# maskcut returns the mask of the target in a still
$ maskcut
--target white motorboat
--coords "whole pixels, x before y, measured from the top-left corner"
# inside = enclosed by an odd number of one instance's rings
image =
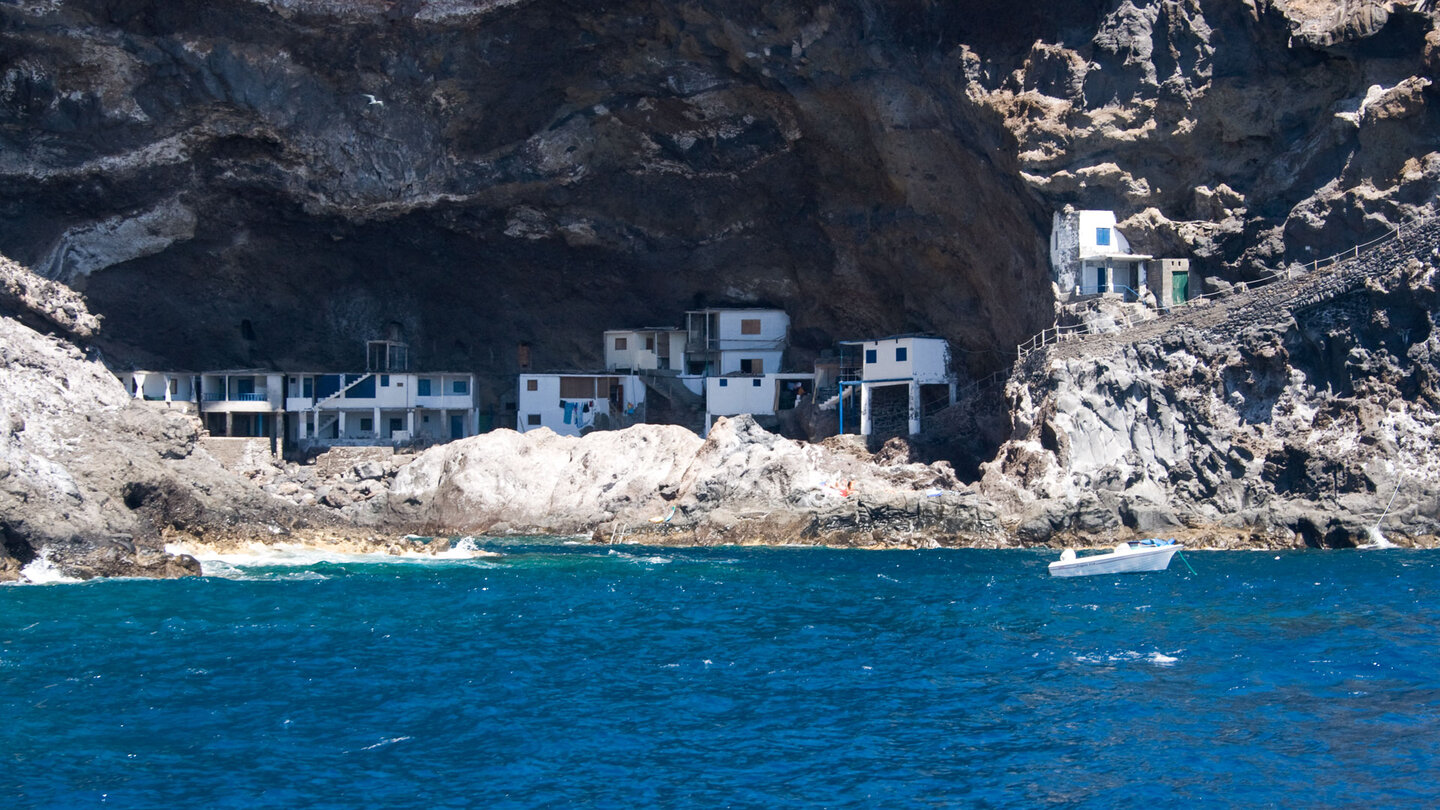
[[[1076,576],[1142,572],[1166,570],[1173,555],[1184,547],[1173,540],[1146,539],[1118,544],[1113,551],[1108,553],[1078,557],[1072,549],[1066,549],[1062,552],[1060,560],[1050,563],[1048,569],[1051,576]]]

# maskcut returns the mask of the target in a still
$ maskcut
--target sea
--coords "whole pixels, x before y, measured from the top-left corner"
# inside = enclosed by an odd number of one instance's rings
[[[631,808],[1440,807],[1440,553],[1408,550],[1188,551],[1165,572],[1058,579],[1046,575],[1055,552],[1024,550],[863,551],[810,548],[666,548],[597,546],[559,538],[467,539],[445,560],[275,550],[203,560],[205,577],[170,581],[117,580],[0,587],[0,808]],[[468,546],[502,554],[470,559]]]

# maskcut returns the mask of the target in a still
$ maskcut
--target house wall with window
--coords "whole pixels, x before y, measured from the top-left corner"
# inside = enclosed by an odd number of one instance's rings
[[[763,415],[772,414],[776,411],[777,388],[775,375],[758,376],[737,376],[711,377],[706,380],[705,396],[706,400],[707,424],[716,417],[744,414]]]
[[[1050,244],[1052,279],[1062,295],[1078,293],[1087,295],[1114,292],[1138,295],[1146,288],[1146,263],[1152,256],[1131,253],[1130,243],[1117,227],[1114,211],[1076,210],[1068,209],[1054,213]]]
[[[474,375],[455,373],[402,373],[369,372],[361,373],[298,373],[285,376],[286,434],[292,441],[317,445],[402,443],[415,440],[445,441],[472,436],[479,431],[479,412],[475,402]]]
[[[798,389],[813,393],[815,381],[814,373],[784,373],[759,376],[736,375],[721,377],[711,377],[705,380],[706,428],[718,417],[745,414],[765,416],[795,407]]]
[[[639,377],[632,375],[577,373],[554,373],[550,374],[521,374],[518,380],[516,429],[522,433],[544,427],[562,435],[579,436],[590,429],[619,428],[639,420],[644,408],[646,389]]]
[[[249,371],[207,372],[201,375],[201,410],[207,412],[234,412],[255,413],[282,410],[284,405],[284,375]]]
[[[923,384],[944,382],[950,378],[950,354],[947,340],[940,338],[914,337],[895,337],[862,342],[862,368],[861,379],[866,381],[889,380],[911,380]]]
[[[684,330],[669,328],[634,330],[608,330],[604,333],[605,363],[606,370],[621,370],[632,371],[660,369],[680,369],[685,352],[686,334]]]
[[[686,372],[711,376],[739,373],[750,374],[764,374],[779,372],[788,340],[789,317],[783,310],[761,309],[711,309],[687,312]]]
[[[941,338],[918,336],[897,336],[883,339],[844,343],[846,347],[858,346],[860,366],[859,395],[860,433],[876,442],[892,436],[920,434],[925,415],[954,404],[957,391],[957,380],[951,372],[949,342]]]
[[[133,398],[151,402],[164,403],[193,412],[196,397],[195,383],[198,376],[188,372],[166,372],[143,370],[120,372],[116,375]]]

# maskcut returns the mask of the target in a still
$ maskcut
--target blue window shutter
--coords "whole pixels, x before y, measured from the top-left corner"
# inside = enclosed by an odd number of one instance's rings
[[[428,378],[420,378],[417,382],[417,396],[431,396],[431,380]]]
[[[757,378],[752,381],[752,387],[760,387],[762,383],[762,379]]]
[[[1101,227],[1096,229],[1096,244],[1100,246],[1109,246],[1111,242],[1110,237],[1110,228],[1106,227]]]
[[[907,360],[907,348],[903,347],[897,347],[895,351],[895,358],[897,362],[903,362]]]
[[[719,387],[728,387],[728,380],[723,378],[719,380]]]
[[[877,351],[873,349],[869,349],[865,351],[865,364],[875,364],[877,361]]]

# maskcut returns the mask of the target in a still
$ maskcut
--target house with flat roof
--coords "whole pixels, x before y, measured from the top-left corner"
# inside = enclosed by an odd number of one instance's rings
[[[1155,257],[1132,252],[1128,241],[1116,226],[1116,217],[1113,211],[1086,210],[1077,211],[1068,207],[1054,214],[1050,244],[1052,279],[1063,296],[1075,296],[1119,293],[1132,300],[1140,297],[1145,291],[1147,282],[1147,263]]]
[[[522,433],[545,427],[560,435],[581,436],[593,430],[618,429],[645,421],[646,387],[637,375],[600,372],[561,372],[557,373],[528,373],[519,375],[517,405],[517,430]]]
[[[364,372],[305,372],[285,375],[286,434],[289,440],[302,447],[353,446],[423,442],[443,442],[475,435],[479,430],[479,409],[475,400],[475,375],[461,372],[413,372],[408,345],[393,334],[384,340],[370,340],[366,346],[366,368]]]
[[[286,437],[301,447],[442,442],[477,434],[479,411],[474,399],[475,381],[473,374],[448,372],[371,372],[358,373],[299,373],[286,375]]]
[[[411,372],[408,345],[394,339],[367,342],[367,369],[362,372],[283,372],[265,369],[206,371],[197,373],[140,371],[116,372],[135,398],[193,411],[211,437],[268,438],[276,448],[281,440],[291,447],[307,448],[316,446],[398,444],[447,441],[479,433],[479,410],[475,401],[475,375],[465,372]]]
[[[233,437],[260,437],[279,438],[282,432],[284,404],[283,374],[267,370],[203,371],[199,376],[201,390],[197,403],[198,413],[204,427],[212,436]]]
[[[608,330],[604,332],[605,369],[612,371],[635,372],[653,370],[680,370],[685,354],[687,331],[674,327],[649,327],[630,330]]]
[[[952,372],[949,344],[945,339],[931,336],[909,335],[862,341],[845,341],[845,345],[858,346],[861,362],[859,379],[842,382],[842,386],[858,387],[860,392],[860,433],[877,443],[898,436],[913,436],[922,432],[926,416],[954,403],[957,391],[956,378]]]
[[[789,317],[782,309],[724,309],[715,308],[686,312],[686,329],[685,372],[692,375],[717,376],[735,373],[760,374],[780,371],[788,339]]]
[[[745,414],[754,415],[762,424],[784,411],[792,410],[804,397],[814,394],[815,377],[814,373],[776,373],[760,375],[736,374],[705,378],[705,436],[718,417]]]
[[[198,416],[198,405],[199,375],[192,372],[176,371],[133,370],[115,373],[132,398]]]

